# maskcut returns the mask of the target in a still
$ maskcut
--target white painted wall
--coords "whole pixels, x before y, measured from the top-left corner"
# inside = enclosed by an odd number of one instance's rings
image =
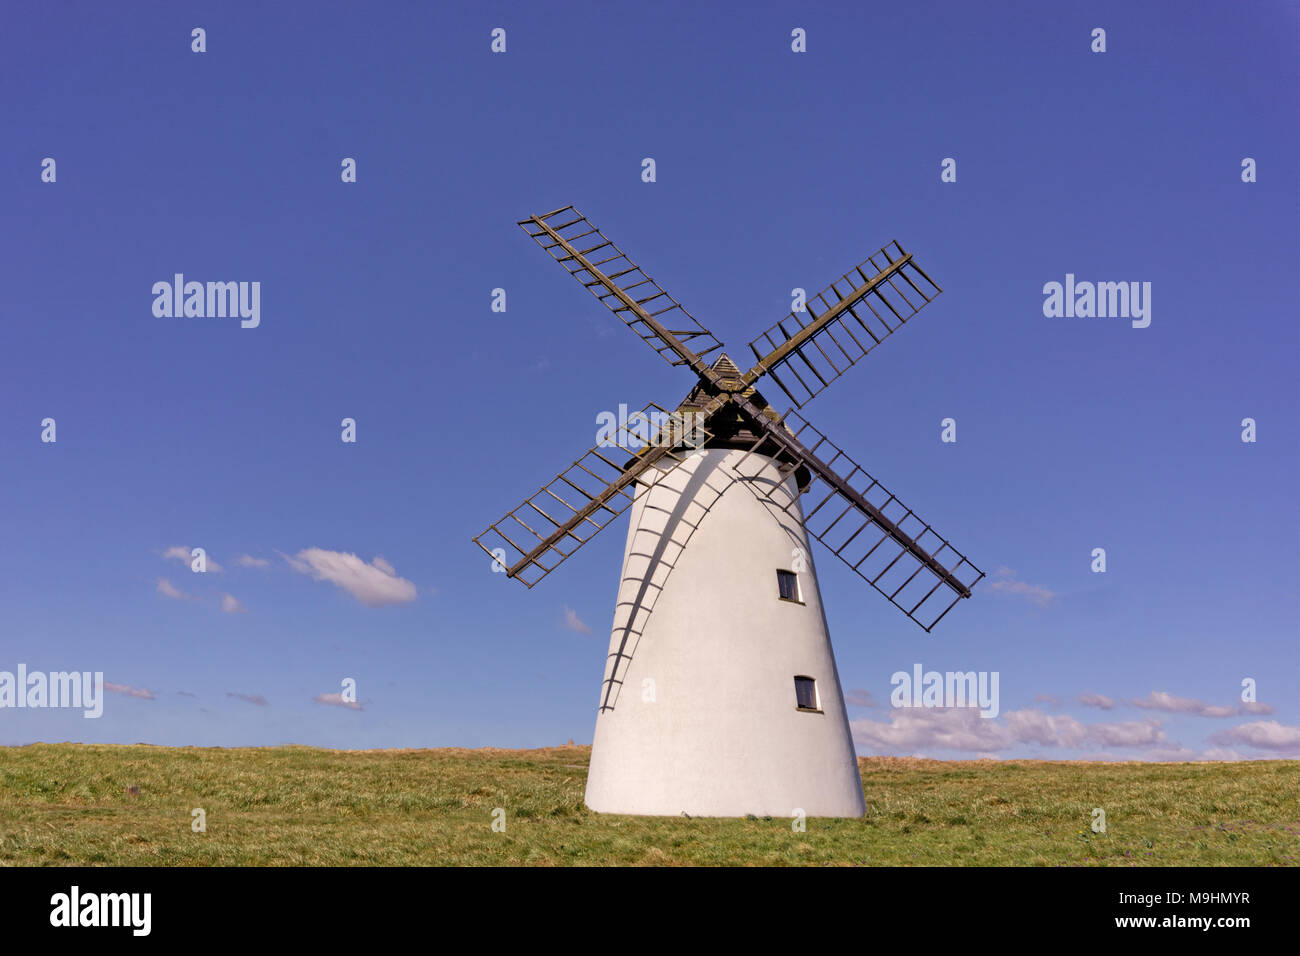
[[[797,807],[810,816],[860,816],[865,812],[862,788],[808,542],[795,502],[793,518],[763,502],[732,472],[745,453],[710,448],[697,454],[641,494],[633,507],[601,701],[614,704],[598,714],[586,798],[587,806],[599,812],[655,815],[742,816],[749,813],[789,818]],[[804,605],[779,600],[776,569],[793,570],[795,548],[803,551],[806,570],[798,575]],[[798,674],[816,678],[822,714],[797,711],[794,678]],[[750,455],[742,469],[773,487],[779,476],[771,459]],[[793,477],[775,491],[785,504],[796,498]]]

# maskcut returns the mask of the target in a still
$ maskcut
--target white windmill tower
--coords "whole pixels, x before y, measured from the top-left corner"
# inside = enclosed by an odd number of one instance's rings
[[[751,343],[757,363],[744,374],[726,355],[704,360],[722,344],[571,205],[519,223],[536,241],[670,364],[689,366],[699,380],[673,413],[651,404],[475,540],[507,573],[531,587],[630,506],[632,511],[586,789],[586,805],[599,812],[660,815],[862,816],[862,787],[809,544],[814,536],[928,632],[984,575],[794,410],[778,416],[753,386],[767,374],[800,408],[942,291],[896,242],[883,248]]]

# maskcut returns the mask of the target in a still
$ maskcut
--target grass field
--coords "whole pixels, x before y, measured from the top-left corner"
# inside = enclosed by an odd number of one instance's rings
[[[532,750],[329,751],[307,748],[215,749],[43,744],[0,750],[0,863],[8,865],[466,865],[656,864],[661,865],[1295,865],[1300,858],[1300,762],[1187,763],[949,762],[894,758],[860,760],[868,814],[861,820],[808,819],[805,833],[792,832],[791,820],[617,817],[592,814],[582,803],[589,747]],[[1089,828],[1095,806],[1105,810],[1106,833]],[[192,832],[192,809],[205,810],[207,832]],[[491,828],[495,808],[505,809],[505,832]]]

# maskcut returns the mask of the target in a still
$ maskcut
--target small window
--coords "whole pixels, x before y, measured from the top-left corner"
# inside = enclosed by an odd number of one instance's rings
[[[817,692],[815,679],[807,676],[796,676],[794,679],[795,685],[797,710],[808,711],[820,712],[819,702]]]
[[[777,570],[779,594],[780,599],[797,603],[802,603],[798,580],[798,576],[792,572],[784,570]]]

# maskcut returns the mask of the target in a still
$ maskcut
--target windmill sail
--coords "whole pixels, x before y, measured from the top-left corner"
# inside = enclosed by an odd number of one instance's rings
[[[792,413],[785,420],[795,431],[779,423],[753,386],[768,373],[799,408],[813,398],[943,291],[896,241],[879,250],[806,303],[807,311],[793,312],[751,343],[757,363],[743,375],[726,359],[711,364],[704,358],[722,347],[718,340],[572,205],[518,222],[525,232],[670,364],[690,367],[701,379],[684,404],[711,423],[712,431],[695,442],[759,453],[808,478],[814,504],[804,514],[805,528],[928,632],[984,574],[823,435]],[[632,418],[610,440],[597,446],[474,540],[509,574],[531,587],[629,507],[641,491],[682,462],[690,447],[671,435],[643,443],[628,428]],[[763,493],[756,471],[745,482],[752,492]],[[665,410],[650,404],[643,414],[666,416]]]
[[[749,383],[769,373],[796,406],[800,408],[879,344],[942,291],[895,241],[871,256],[806,303],[807,313],[792,312],[749,344],[759,362],[746,376]]]
[[[694,447],[702,445],[710,435],[697,419],[687,420],[652,403],[621,421],[616,429],[545,486],[473,539],[509,577],[516,578],[530,588],[624,512],[649,484],[681,463]]]
[[[576,279],[672,365],[687,365],[700,373],[708,366],[701,358],[722,347],[720,342],[620,249],[571,205],[543,215],[531,217],[518,223],[528,234]]]
[[[792,461],[789,470],[801,465],[810,471],[810,483],[803,496],[804,528],[928,633],[985,574],[826,437],[792,410],[784,417],[784,426],[768,426],[768,433],[751,447],[749,452],[770,453],[775,442]],[[792,505],[778,501],[771,486],[751,484],[751,489],[788,513]],[[747,456],[735,465],[742,478],[752,477],[761,467]]]

